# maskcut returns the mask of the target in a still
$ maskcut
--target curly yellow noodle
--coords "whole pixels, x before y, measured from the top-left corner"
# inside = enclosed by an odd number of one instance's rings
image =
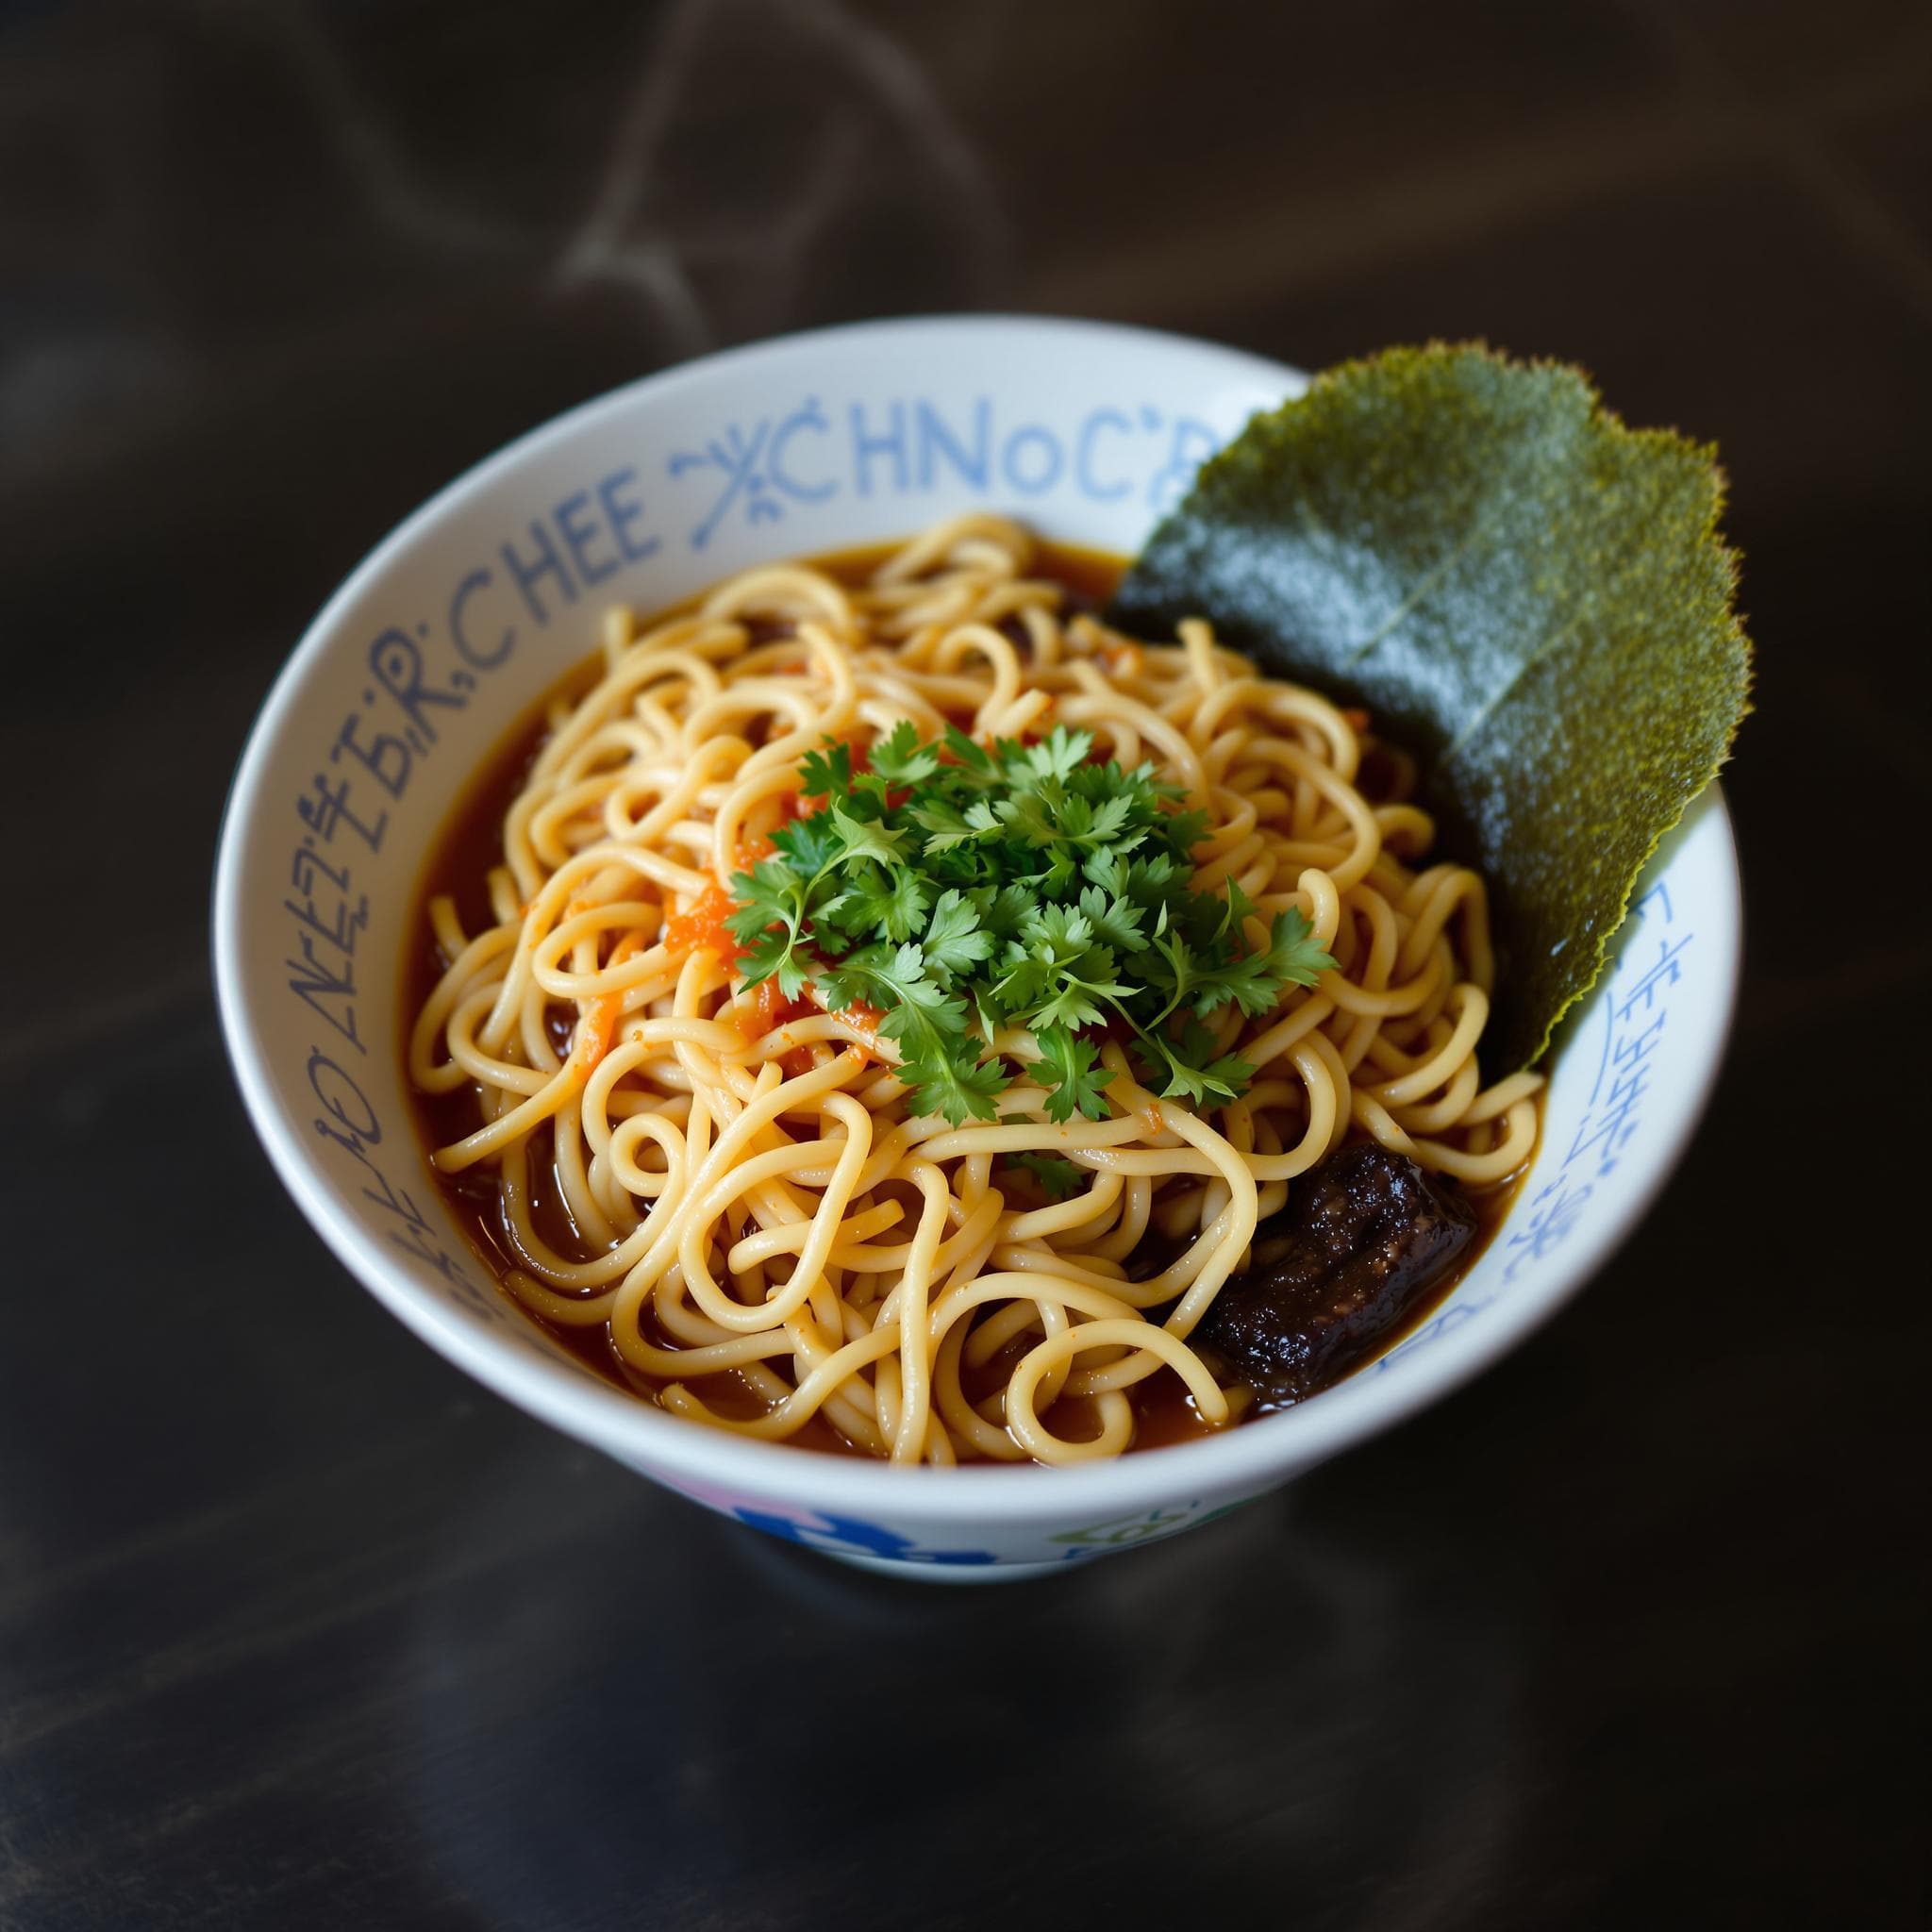
[[[891,1462],[1081,1461],[1121,1454],[1137,1437],[1136,1387],[1164,1377],[1207,1427],[1227,1426],[1253,1400],[1189,1341],[1296,1181],[1356,1132],[1475,1188],[1508,1179],[1535,1151],[1538,1074],[1484,1083],[1476,1057],[1495,975],[1483,880],[1464,867],[1424,860],[1435,827],[1412,799],[1414,762],[1364,736],[1360,715],[1263,674],[1191,618],[1172,643],[1130,640],[1069,606],[1021,526],[980,512],[924,530],[855,584],[801,563],[741,572],[686,612],[644,629],[623,608],[606,616],[595,681],[553,724],[506,817],[485,928],[467,934],[447,895],[427,908],[444,970],[408,1032],[407,1071],[427,1094],[475,1094],[475,1126],[433,1154],[445,1175],[481,1168],[493,1179],[512,1298],[558,1327],[597,1332],[673,1414],[770,1441],[819,1427]],[[1106,1117],[1054,1123],[1025,1069],[1039,1049],[1019,1030],[988,1043],[1021,1069],[985,1123],[913,1117],[875,1014],[772,1006],[736,984],[718,918],[730,882],[791,808],[800,759],[830,734],[866,741],[907,718],[926,737],[950,724],[982,738],[1074,726],[1129,766],[1148,759],[1209,824],[1194,854],[1197,891],[1243,890],[1255,943],[1278,911],[1298,908],[1338,964],[1257,1017],[1224,1008],[1208,1025],[1256,1074],[1238,1101],[1198,1109],[1148,1091],[1117,1041],[1104,1045]],[[1078,1182],[1062,1200],[1012,1181],[1018,1154],[1067,1160]],[[1128,1267],[1155,1232],[1188,1245],[1138,1281]]]

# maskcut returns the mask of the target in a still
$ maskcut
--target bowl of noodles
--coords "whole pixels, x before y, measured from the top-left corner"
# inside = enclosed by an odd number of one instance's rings
[[[223,1024],[248,1108],[284,1182],[341,1262],[421,1339],[507,1399],[703,1506],[776,1536],[896,1574],[961,1580],[1039,1574],[1207,1523],[1417,1409],[1507,1350],[1600,1266],[1663,1183],[1693,1127],[1720,1060],[1741,946],[1735,850],[1712,787],[1644,872],[1604,976],[1536,1068],[1493,1075],[1478,1058],[1494,977],[1482,877],[1439,854],[1404,751],[1372,719],[1226,649],[1204,622],[1137,638],[1108,620],[1112,579],[1202,463],[1254,413],[1301,391],[1298,372],[1219,346],[1112,326],[1013,318],[941,318],[834,329],[708,357],[580,408],[482,464],[406,522],[348,579],[303,638],[254,728],[231,793],[217,877],[214,947]],[[1426,1248],[1433,1273],[1373,1325],[1336,1285],[1341,1228],[1373,1299]],[[1303,1309],[1281,1332],[1257,1281]]]

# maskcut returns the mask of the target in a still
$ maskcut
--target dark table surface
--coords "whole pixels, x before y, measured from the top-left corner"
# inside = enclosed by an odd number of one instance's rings
[[[1924,1492],[1926,695],[1932,343],[1932,16],[1916,5],[1533,1],[1479,8],[720,0],[663,6],[44,6],[0,8],[0,518],[10,918],[4,970],[8,1315],[0,1341],[0,1924],[27,1927],[1288,1925],[1388,1928],[1926,1924]],[[567,404],[712,345],[846,316],[995,305],[1154,322],[1317,366],[1390,341],[1462,334],[1583,361],[1631,422],[1674,424],[1723,445],[1759,687],[1727,786],[1748,879],[1749,971],[1726,1071],[1700,1139],[1649,1222],[1586,1295],[1507,1362],[1426,1414],[1209,1531],[1044,1584],[943,1593],[862,1577],[711,1519],[494,1401],[411,1339],[337,1267],[279,1190],[243,1119],[216,1035],[204,928],[217,811],[254,708],[309,614],[375,540],[461,467]]]

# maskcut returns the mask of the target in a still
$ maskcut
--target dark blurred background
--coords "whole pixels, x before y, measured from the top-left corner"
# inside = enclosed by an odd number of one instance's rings
[[[1932,9],[1886,0],[1225,6],[1215,0],[678,0],[669,5],[13,5],[0,6],[0,760],[10,807],[3,1071],[8,1316],[0,1332],[0,1924],[10,1926],[947,1926],[1230,1922],[1323,1927],[1924,1925],[1927,1907],[1923,1433],[1926,664],[1932,639]],[[855,1576],[706,1517],[486,1398],[376,1309],[299,1222],[248,1133],[219,1050],[205,947],[219,804],[252,713],[304,624],[367,547],[459,469],[570,403],[709,347],[847,317],[982,307],[1117,317],[1215,337],[1312,367],[1397,341],[1469,336],[1585,363],[1624,417],[1716,440],[1728,468],[1759,688],[1727,786],[1747,872],[1750,966],[1729,1066],[1701,1140],[1651,1221],[1587,1296],[1508,1362],[1428,1414],[1212,1530],[1052,1583],[950,1595]]]

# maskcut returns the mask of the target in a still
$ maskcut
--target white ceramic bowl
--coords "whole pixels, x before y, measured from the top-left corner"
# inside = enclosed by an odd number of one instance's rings
[[[1304,1405],[1211,1439],[1089,1466],[898,1470],[711,1432],[621,1393],[555,1346],[499,1293],[443,1206],[414,1136],[395,1047],[405,925],[423,854],[470,772],[534,696],[594,649],[601,607],[620,599],[647,613],[753,561],[887,539],[974,505],[1011,511],[1056,539],[1132,553],[1204,458],[1248,417],[1303,388],[1298,372],[1211,344],[1100,325],[991,317],[889,322],[814,333],[724,353],[636,383],[537,430],[456,482],[387,539],[337,592],[299,643],[253,730],[229,799],[217,878],[213,949],[225,1034],[248,1109],[286,1185],[341,1261],[411,1329],[472,1375],[527,1410],[704,1505],[791,1541],[906,1574],[966,1579],[1020,1575],[1129,1548],[1222,1515],[1431,1401],[1508,1349],[1584,1282],[1632,1227],[1679,1157],[1718,1069],[1740,962],[1740,924],[1735,849],[1714,788],[1659,855],[1622,935],[1615,971],[1564,1031],[1549,1095],[1542,1152],[1506,1226],[1444,1306],[1390,1355]]]

